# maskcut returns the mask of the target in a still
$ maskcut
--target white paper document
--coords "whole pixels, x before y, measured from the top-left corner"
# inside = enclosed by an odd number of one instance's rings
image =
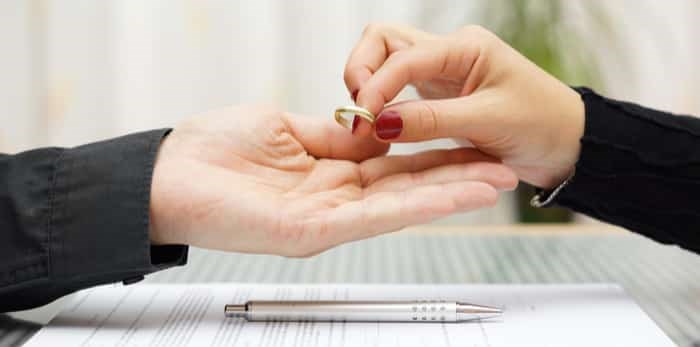
[[[83,291],[54,319],[28,342],[27,346],[258,346],[264,347],[387,346],[407,347],[420,346],[645,346],[663,347],[675,345],[619,286],[603,284],[587,285],[261,285],[221,283],[223,284],[169,285],[142,284],[129,286],[105,286]],[[500,318],[481,321],[454,323],[249,322],[236,318],[224,318],[224,304],[239,303],[254,299],[337,300],[454,300],[504,308],[505,312]]]

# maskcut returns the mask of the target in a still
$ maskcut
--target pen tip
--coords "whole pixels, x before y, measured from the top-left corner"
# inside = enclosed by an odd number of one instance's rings
[[[464,303],[457,303],[457,313],[478,314],[499,314],[504,313],[502,309],[495,307],[486,306],[480,305],[476,305]]]
[[[457,320],[460,321],[481,320],[495,318],[501,316],[503,310],[499,308],[486,306],[469,304],[465,303],[457,303]]]

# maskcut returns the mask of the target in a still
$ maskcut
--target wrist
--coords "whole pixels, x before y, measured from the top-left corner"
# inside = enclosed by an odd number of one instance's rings
[[[166,213],[164,213],[164,203],[163,198],[165,189],[163,186],[166,179],[164,176],[166,170],[164,168],[164,159],[169,136],[166,135],[161,141],[154,162],[153,172],[151,185],[149,211],[149,239],[153,245],[178,244],[177,240],[168,231],[169,229],[166,220]]]
[[[550,172],[549,177],[539,187],[546,189],[551,189],[556,187],[566,180],[571,177],[579,158],[581,150],[581,138],[583,137],[585,128],[585,106],[579,93],[575,90],[567,87],[567,92],[564,98],[563,106],[558,117],[562,121],[558,127],[553,129],[557,135],[555,135],[558,139],[555,146],[557,150],[555,166]]]

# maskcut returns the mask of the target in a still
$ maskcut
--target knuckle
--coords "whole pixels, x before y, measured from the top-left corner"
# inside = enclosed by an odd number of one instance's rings
[[[346,66],[343,73],[343,78],[346,85],[348,85],[352,80],[353,70],[351,67],[347,66]]]
[[[386,64],[397,64],[404,60],[410,56],[410,52],[406,50],[399,50],[390,54],[385,63]],[[400,64],[397,66],[401,66]]]
[[[472,44],[476,41],[483,43],[487,43],[496,41],[498,39],[496,35],[487,29],[479,25],[469,25],[462,28],[460,35],[462,39],[466,39],[468,41]]]
[[[370,159],[362,162],[356,166],[356,171],[359,182],[362,187],[366,187],[377,180],[376,175],[371,169],[373,164],[376,160],[374,157]]]
[[[381,33],[383,28],[386,27],[382,24],[376,23],[372,22],[374,23],[368,23],[365,27],[363,31],[363,36],[370,36],[375,35]]]
[[[461,28],[461,32],[469,34],[478,35],[484,34],[489,32],[487,29],[480,25],[471,24],[465,26]]]
[[[423,102],[418,114],[419,116],[419,127],[420,135],[424,138],[430,138],[436,136],[439,130],[439,119],[437,111],[435,107],[429,102]]]
[[[362,73],[368,68],[353,63],[346,65],[343,73],[343,77],[345,84],[349,86],[352,83],[362,76]]]
[[[412,79],[411,74],[412,73],[411,66],[411,62],[412,52],[405,50],[400,50],[390,54],[386,60],[383,66],[390,66],[393,71],[399,76],[407,76],[408,80]]]

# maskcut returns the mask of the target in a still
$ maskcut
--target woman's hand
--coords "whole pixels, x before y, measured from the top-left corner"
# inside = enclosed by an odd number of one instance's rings
[[[181,123],[161,144],[154,171],[151,195],[151,240],[156,244],[184,244],[230,251],[280,254],[288,256],[304,256],[317,253],[338,244],[396,230],[409,225],[423,223],[453,213],[494,205],[500,189],[513,189],[518,182],[514,172],[491,158],[472,149],[442,150],[408,156],[383,156],[388,149],[388,144],[352,136],[336,124],[292,115],[261,107],[234,107],[210,112]]]
[[[577,93],[539,68],[494,35],[481,27],[469,26],[447,36],[437,36],[406,27],[387,25],[370,25],[348,59],[345,71],[345,83],[358,104],[379,115],[374,128],[374,136],[382,142],[411,142],[447,137],[467,140],[483,152],[498,158],[514,169],[520,179],[539,187],[550,188],[562,182],[571,172],[578,158],[584,126],[584,107]],[[413,84],[424,100],[406,101],[387,106],[405,86]],[[355,136],[367,137],[373,128],[357,116],[353,127]]]

